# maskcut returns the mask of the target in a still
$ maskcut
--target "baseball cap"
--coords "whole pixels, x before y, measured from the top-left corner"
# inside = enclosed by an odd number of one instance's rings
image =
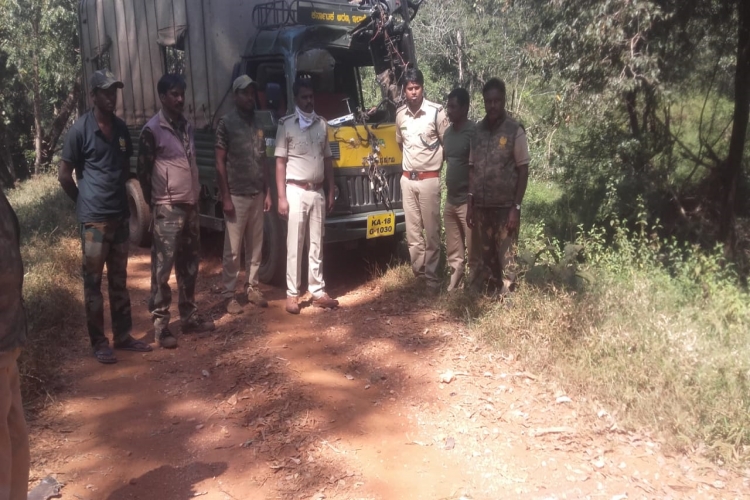
[[[238,90],[242,90],[251,85],[257,85],[255,81],[247,75],[241,75],[235,79],[232,86],[233,92],[237,92]]]
[[[90,79],[90,86],[92,90],[98,88],[103,89],[107,89],[113,86],[116,88],[123,88],[124,84],[116,78],[112,72],[108,70],[98,70],[93,73]]]

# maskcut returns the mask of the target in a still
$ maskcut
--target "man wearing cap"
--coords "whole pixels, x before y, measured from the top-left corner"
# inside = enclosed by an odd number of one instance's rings
[[[129,234],[129,212],[125,185],[129,176],[129,159],[132,154],[132,144],[125,122],[114,115],[117,102],[117,90],[124,87],[109,70],[94,72],[90,80],[90,94],[94,107],[76,121],[66,136],[58,176],[62,188],[75,203],[82,245],[83,263],[84,299],[88,331],[94,355],[99,362],[106,364],[115,363],[117,360],[104,333],[104,304],[101,288],[103,270],[106,262],[114,348],[147,353],[152,349],[149,345],[132,337],[131,303],[127,286],[127,269]],[[73,178],[74,171],[77,183]]]
[[[403,154],[403,175],[400,182],[405,218],[407,239],[413,272],[418,278],[423,278],[429,290],[436,291],[440,288],[437,273],[440,255],[440,171],[443,159],[442,143],[444,133],[449,123],[443,107],[424,98],[424,79],[420,70],[409,68],[404,72],[406,103],[396,111],[396,139]]]
[[[314,93],[310,78],[298,78],[292,86],[296,107],[295,113],[284,117],[279,122],[275,144],[276,168],[276,179],[278,195],[278,212],[281,217],[288,220],[287,241],[287,265],[286,272],[287,290],[286,311],[291,314],[300,314],[298,301],[301,284],[301,268],[304,245],[308,245],[308,290],[312,295],[312,305],[323,308],[338,308],[338,301],[326,294],[322,271],[323,239],[326,212],[332,211],[335,202],[332,155],[328,138],[326,120],[314,113]]]
[[[269,211],[272,205],[268,180],[270,176],[267,170],[264,134],[254,117],[256,84],[248,75],[242,75],[233,80],[233,91],[235,108],[220,119],[217,126],[215,144],[216,169],[225,223],[225,232],[222,275],[224,288],[223,294],[227,300],[227,311],[231,314],[239,314],[242,309],[235,297],[240,264],[240,256],[244,242],[246,273],[244,291],[249,302],[261,307],[267,307],[267,301],[258,287],[258,278],[263,240],[263,230],[264,212]]]
[[[157,85],[157,91],[162,107],[161,111],[152,117],[143,128],[139,141],[137,172],[145,200],[152,207],[153,233],[151,253],[151,292],[149,308],[154,326],[155,341],[163,348],[177,348],[177,341],[169,326],[171,316],[170,309],[172,293],[169,283],[170,276],[174,267],[178,289],[178,308],[181,320],[182,333],[211,331],[215,328],[214,321],[200,317],[195,299],[195,290],[199,271],[200,251],[200,232],[198,208],[200,188],[195,146],[192,126],[183,115],[186,85],[183,78],[176,74],[166,74],[161,77]]]

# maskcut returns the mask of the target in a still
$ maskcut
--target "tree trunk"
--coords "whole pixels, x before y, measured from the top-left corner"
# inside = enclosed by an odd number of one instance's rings
[[[721,188],[719,192],[721,210],[720,214],[719,237],[724,245],[725,253],[728,257],[734,255],[735,243],[735,220],[737,205],[736,192],[742,169],[742,159],[750,111],[750,3],[746,0],[738,0],[738,38],[735,80],[735,102],[732,132],[730,140],[728,157],[722,166],[720,176]]]
[[[35,128],[34,133],[35,154],[34,175],[39,175],[41,172],[41,164],[43,133],[41,120],[42,118],[42,100],[40,88],[39,54],[37,44],[39,40],[40,17],[40,13],[35,12],[31,19],[32,29],[32,71],[33,111]]]
[[[457,52],[458,66],[459,76],[458,74],[459,81],[459,85],[463,87],[464,81],[464,69],[463,46],[463,39],[462,34],[460,29],[456,30],[457,44]]]
[[[62,106],[59,113],[55,118],[47,134],[44,139],[40,163],[45,166],[49,165],[52,160],[59,139],[69,120],[72,113],[76,110],[80,92],[80,83],[77,79],[73,84],[72,88]]]
[[[636,91],[631,91],[626,93],[625,97],[626,103],[627,112],[629,117],[629,122],[631,130],[632,135],[636,137],[640,136],[640,130],[637,112],[636,99]]]
[[[0,171],[0,178],[2,179],[4,186],[11,187],[15,184],[16,174],[10,141],[8,137],[8,131],[1,119],[0,121],[0,137],[2,138],[2,142],[0,146],[0,149],[2,156],[1,160],[5,168]]]

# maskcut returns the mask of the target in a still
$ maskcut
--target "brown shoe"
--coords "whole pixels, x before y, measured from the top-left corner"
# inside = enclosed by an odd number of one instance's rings
[[[226,309],[229,314],[236,315],[241,313],[243,309],[236,299],[232,298],[227,304]]]
[[[331,309],[339,307],[339,302],[336,300],[331,298],[327,293],[323,293],[320,297],[313,297],[312,304],[317,307],[324,308],[329,308]]]
[[[298,304],[298,300],[297,297],[287,296],[285,308],[288,313],[293,314],[300,314],[300,308]]]
[[[247,290],[247,298],[249,302],[254,304],[260,307],[267,307],[268,303],[261,291],[255,288],[249,287]]]

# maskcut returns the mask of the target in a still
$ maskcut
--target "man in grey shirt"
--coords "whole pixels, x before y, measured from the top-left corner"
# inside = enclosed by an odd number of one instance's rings
[[[477,271],[477,260],[478,246],[475,242],[477,235],[468,227],[466,219],[469,184],[469,157],[471,141],[475,131],[475,123],[468,119],[470,98],[468,92],[462,88],[456,88],[449,94],[446,111],[451,124],[445,132],[443,143],[444,159],[447,165],[446,177],[447,197],[444,209],[444,223],[446,243],[447,262],[451,270],[450,281],[448,287],[449,292],[455,290],[462,282],[465,272],[466,255],[468,254],[469,268],[471,272]]]

